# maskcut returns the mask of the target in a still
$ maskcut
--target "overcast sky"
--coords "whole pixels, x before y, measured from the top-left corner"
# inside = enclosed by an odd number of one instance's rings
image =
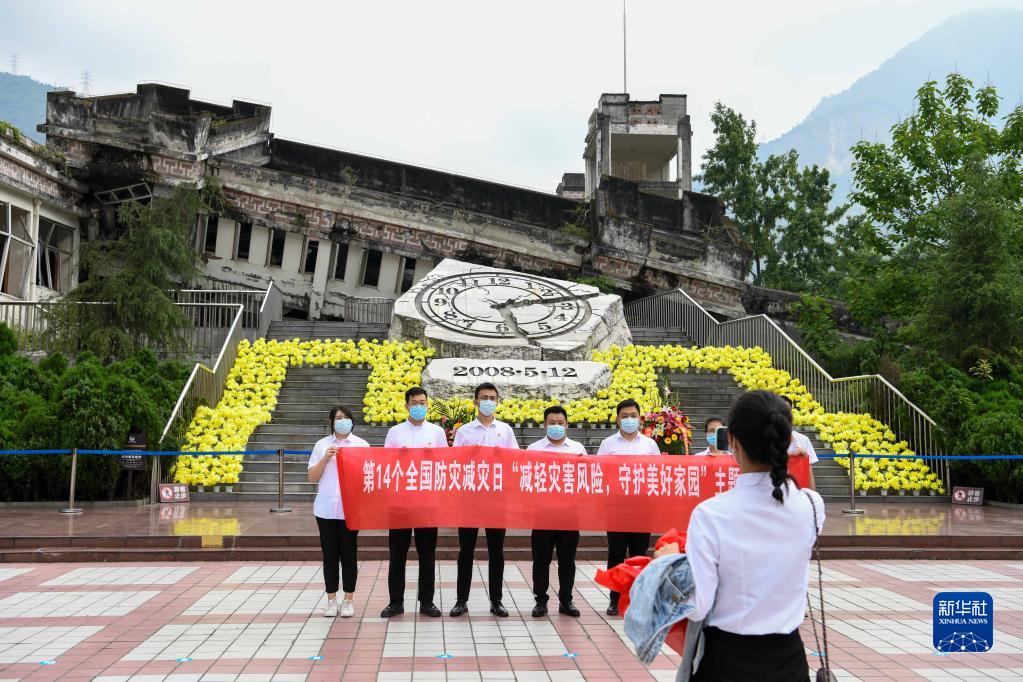
[[[191,88],[194,97],[226,103],[237,97],[273,105],[272,131],[281,136],[553,192],[562,172],[580,170],[587,119],[601,93],[622,91],[622,0],[409,1],[335,2],[190,1],[154,2],[0,0],[0,70],[8,70],[10,53],[19,54],[19,73],[80,91],[82,70],[90,70],[93,94],[129,91],[140,81],[159,81]],[[660,93],[688,93],[697,158],[712,141],[708,113],[717,99],[757,120],[763,140],[774,138],[798,123],[823,96],[841,91],[942,20],[972,8],[1023,7],[1023,0],[972,2],[965,0],[799,0],[699,2],[628,1],[628,89],[634,99],[652,99]]]

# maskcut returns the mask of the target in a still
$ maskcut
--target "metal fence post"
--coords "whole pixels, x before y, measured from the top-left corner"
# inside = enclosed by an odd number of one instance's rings
[[[855,489],[855,453],[850,451],[849,460],[850,496],[850,508],[841,510],[843,513],[850,514],[864,514],[865,510],[856,508]]]
[[[280,448],[277,452],[278,456],[278,494],[277,507],[269,509],[271,513],[290,513],[293,509],[284,507],[284,450]]]
[[[69,504],[67,508],[60,509],[59,512],[63,514],[79,514],[83,511],[75,506],[75,496],[76,478],[78,453],[77,448],[71,448],[71,455],[72,459],[71,464],[70,491],[69,496]]]

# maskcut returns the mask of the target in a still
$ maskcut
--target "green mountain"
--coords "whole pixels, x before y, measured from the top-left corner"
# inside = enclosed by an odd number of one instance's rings
[[[0,119],[18,128],[27,136],[39,142],[44,142],[44,136],[36,130],[36,125],[45,122],[46,93],[59,88],[52,85],[40,82],[26,76],[0,72]]]
[[[1002,99],[1003,113],[1020,103],[1023,92],[1023,12],[1008,10],[983,10],[959,15],[944,22],[902,49],[872,72],[858,80],[845,91],[823,98],[805,119],[788,132],[760,147],[761,156],[797,149],[802,163],[826,166],[837,186],[836,198],[840,199],[848,194],[852,185],[850,148],[859,140],[890,141],[890,126],[912,111],[915,92],[920,85],[931,79],[941,82],[949,72],[961,72],[979,85],[989,83],[995,85]]]

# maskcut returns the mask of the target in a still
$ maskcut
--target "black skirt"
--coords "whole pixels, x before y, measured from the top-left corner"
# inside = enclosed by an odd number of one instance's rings
[[[788,634],[743,635],[727,632],[714,627],[703,628],[704,652],[691,682],[742,682],[748,680],[758,682],[806,682],[809,678],[809,669],[803,644],[798,629]]]

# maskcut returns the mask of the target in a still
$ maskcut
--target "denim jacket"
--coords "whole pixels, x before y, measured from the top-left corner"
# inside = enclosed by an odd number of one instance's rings
[[[660,651],[672,626],[686,618],[692,607],[692,597],[696,586],[685,554],[674,554],[655,559],[638,575],[629,593],[630,603],[625,615],[624,626],[625,632],[636,648],[638,656],[643,663],[650,663]],[[688,623],[682,663],[676,681],[686,682],[689,678],[697,655],[697,648],[703,625],[702,621]]]

